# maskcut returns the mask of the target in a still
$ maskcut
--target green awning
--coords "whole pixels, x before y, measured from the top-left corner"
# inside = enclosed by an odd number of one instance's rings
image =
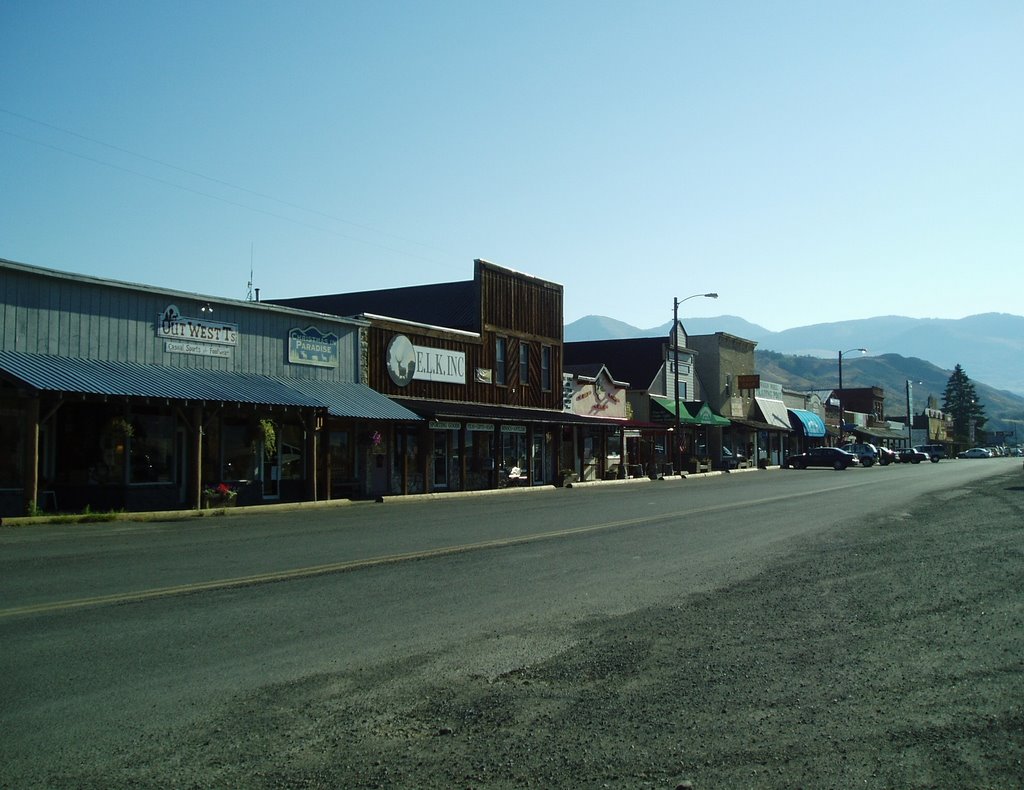
[[[702,403],[694,417],[694,421],[698,424],[707,426],[718,427],[726,427],[732,424],[730,420],[714,413],[706,402]]]
[[[674,417],[676,416],[676,403],[674,399],[651,396],[651,400]],[[680,423],[687,424],[697,424],[695,418],[690,414],[683,401],[679,401],[679,417]]]

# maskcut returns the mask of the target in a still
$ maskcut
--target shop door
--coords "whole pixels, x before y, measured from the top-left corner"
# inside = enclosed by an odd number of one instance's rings
[[[544,436],[541,432],[533,435],[532,458],[532,484],[542,484],[547,478],[546,473]]]
[[[448,475],[448,431],[433,431],[434,438],[433,459],[433,488],[447,488],[449,484]]]
[[[265,447],[261,444],[259,450],[260,456],[263,460],[262,467],[263,499],[268,500],[277,500],[280,496],[280,447],[278,442],[270,456],[265,451]]]
[[[177,478],[178,496],[179,504],[183,504],[187,503],[188,498],[189,468],[188,447],[186,440],[186,434],[184,428],[178,427],[175,437],[175,452],[177,461],[175,474]]]

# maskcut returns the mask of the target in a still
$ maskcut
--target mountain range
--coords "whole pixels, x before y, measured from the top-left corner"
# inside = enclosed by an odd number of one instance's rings
[[[885,390],[887,416],[905,416],[907,381],[912,383],[914,413],[920,413],[930,395],[941,409],[942,394],[953,368],[959,363],[974,385],[988,418],[987,430],[1015,431],[1018,442],[1024,438],[1024,316],[1000,313],[987,313],[959,319],[919,319],[889,316],[795,327],[777,333],[735,316],[680,318],[687,333],[697,335],[724,332],[757,342],[756,371],[767,380],[795,389],[822,389],[838,387],[838,356],[843,351],[843,387],[879,386]],[[564,341],[612,339],[669,335],[672,321],[646,330],[607,317],[590,315],[564,326]],[[855,348],[868,348],[867,354],[853,353]]]

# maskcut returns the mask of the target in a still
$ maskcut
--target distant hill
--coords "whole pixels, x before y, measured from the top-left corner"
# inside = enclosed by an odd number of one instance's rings
[[[767,380],[797,389],[826,389],[838,387],[838,351],[856,347],[867,347],[868,355],[844,354],[844,387],[878,386],[884,388],[888,416],[906,415],[906,380],[913,381],[914,413],[924,407],[930,394],[941,408],[942,393],[954,366],[959,362],[975,386],[989,420],[987,430],[1016,430],[1016,441],[1024,441],[1024,329],[1024,317],[991,313],[960,319],[915,319],[893,316],[800,327],[775,333],[734,316],[683,319],[683,324],[689,334],[724,332],[757,342],[756,369]],[[565,341],[668,335],[672,322],[644,330],[601,316],[588,316],[565,326]]]
[[[759,351],[774,351],[784,354],[812,356],[837,360],[839,350],[860,347],[868,348],[871,355],[893,354],[925,360],[951,371],[958,362],[972,379],[1024,396],[1024,317],[1001,313],[988,313],[957,319],[918,319],[896,316],[884,316],[852,321],[818,324],[774,332],[734,316],[681,318],[687,333],[710,334],[721,331],[757,342]],[[639,329],[618,321],[597,316],[588,316],[565,326],[565,340],[594,340],[669,334],[671,321],[650,329]]]

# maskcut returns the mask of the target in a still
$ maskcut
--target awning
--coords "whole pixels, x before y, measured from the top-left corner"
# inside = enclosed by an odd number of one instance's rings
[[[794,429],[799,424],[802,428],[805,435],[810,438],[818,438],[826,436],[826,427],[822,418],[813,412],[799,409],[788,409]]]
[[[762,421],[756,420],[732,418],[730,423],[734,426],[740,426],[750,428],[756,430],[777,430],[777,426]]]
[[[755,397],[755,401],[765,421],[773,430],[788,431],[792,430],[789,419],[787,407],[783,401],[759,397]]]
[[[862,434],[868,437],[881,439],[906,440],[907,436],[906,430],[897,432],[888,429],[878,428],[868,428],[856,426],[852,428],[853,433]]]
[[[421,417],[382,394],[361,383],[306,379],[286,379],[288,386],[314,398],[327,407],[329,415],[334,417],[376,420],[422,422]]]
[[[674,399],[650,396],[651,400],[674,417],[676,416],[676,403]],[[691,415],[683,401],[679,401],[679,422],[685,424],[696,424],[695,418]]]
[[[701,403],[698,407],[697,402],[687,403],[687,409],[696,407],[696,411],[693,418],[695,423],[699,425],[714,427],[727,427],[731,424],[730,420],[714,413],[706,402]]]
[[[37,390],[101,396],[153,398],[199,402],[234,403],[269,406],[302,407],[327,410],[331,416],[418,421],[419,417],[366,386],[357,383],[283,378],[234,372],[171,367],[159,365],[74,358],[5,351],[0,353],[0,373],[21,384]]]
[[[627,427],[631,422],[622,419],[594,417],[555,410],[506,406],[490,404],[437,401],[423,399],[395,398],[396,402],[412,411],[429,419],[452,420],[468,420],[482,422],[503,422],[537,424],[550,424],[613,427]]]

